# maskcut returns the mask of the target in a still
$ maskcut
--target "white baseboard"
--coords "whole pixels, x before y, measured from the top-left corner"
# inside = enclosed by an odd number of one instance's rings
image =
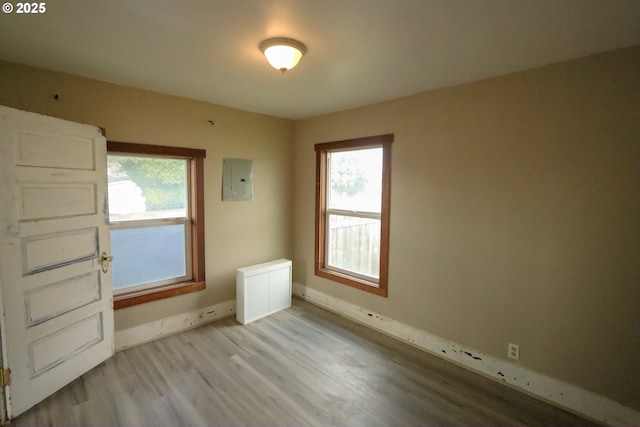
[[[505,360],[498,359],[419,329],[385,317],[364,308],[333,297],[298,283],[293,283],[294,295],[312,303],[407,343],[495,380],[499,381],[573,412],[612,426],[640,426],[640,412],[634,410],[602,396],[570,384],[536,372]]]
[[[115,350],[119,351],[152,341],[185,330],[193,328],[230,316],[235,315],[236,307],[236,300],[230,300],[224,302],[200,309],[168,317],[158,320],[115,332]]]

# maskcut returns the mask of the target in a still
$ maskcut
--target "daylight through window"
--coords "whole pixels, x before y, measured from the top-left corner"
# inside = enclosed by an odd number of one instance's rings
[[[199,197],[203,151],[199,150],[109,142],[109,152],[107,158],[109,212],[111,251],[113,256],[112,279],[116,303],[126,306],[204,288],[203,232],[198,230],[203,221],[197,221],[198,213],[202,211],[202,201]]]
[[[187,160],[133,156],[108,155],[109,218],[111,225],[111,246],[114,259],[112,271],[113,288],[117,292],[124,289],[132,290],[190,279],[190,269],[187,261],[190,257],[189,238],[189,208],[187,196],[188,179]]]
[[[316,226],[316,275],[385,296],[387,292],[389,223],[390,146],[394,135],[379,136],[320,144],[316,144],[317,160],[317,176],[318,184]]]

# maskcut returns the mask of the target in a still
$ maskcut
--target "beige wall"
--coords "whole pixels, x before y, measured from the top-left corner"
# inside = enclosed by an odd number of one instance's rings
[[[292,185],[292,144],[293,126],[290,121],[195,101],[8,63],[0,61],[0,104],[106,128],[108,140],[177,146],[206,149],[205,172],[206,290],[116,311],[115,325],[118,330],[235,298],[235,268],[292,255]],[[224,157],[248,158],[254,160],[254,200],[250,202],[221,202],[221,163]],[[59,100],[53,100],[54,93],[59,95]],[[207,120],[215,121],[212,127]]]
[[[295,227],[294,262],[295,280],[315,289],[500,358],[506,358],[507,342],[520,344],[521,365],[609,397],[640,410],[640,238],[640,46],[586,58],[295,122]],[[395,133],[392,158],[391,235],[389,296],[385,299],[320,278],[313,275],[314,239],[314,143],[385,133]]]

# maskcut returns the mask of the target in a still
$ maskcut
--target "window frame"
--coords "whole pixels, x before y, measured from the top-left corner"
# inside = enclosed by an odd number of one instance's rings
[[[186,238],[190,246],[191,258],[190,263],[191,277],[187,280],[176,283],[162,284],[155,286],[114,294],[114,309],[119,309],[201,290],[206,288],[205,275],[204,210],[204,160],[207,150],[113,141],[107,141],[107,155],[133,155],[153,157],[181,158],[187,160],[189,214],[189,229]]]
[[[390,201],[391,179],[391,144],[394,140],[394,134],[381,135],[315,144],[314,148],[316,153],[316,204],[315,227],[315,260],[314,265],[315,275],[327,279],[381,296],[387,297],[388,291],[389,248],[390,232]],[[328,184],[328,152],[345,151],[379,147],[383,148],[380,224],[380,264],[379,279],[375,282],[361,275],[333,267],[327,266],[328,212],[337,210],[327,208],[328,198],[327,190]],[[363,217],[367,215],[363,213]]]

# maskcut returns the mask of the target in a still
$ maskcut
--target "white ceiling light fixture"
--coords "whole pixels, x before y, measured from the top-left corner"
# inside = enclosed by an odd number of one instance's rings
[[[295,67],[303,55],[306,51],[306,46],[297,40],[281,37],[267,39],[260,43],[259,48],[264,54],[271,65],[276,69],[284,73],[285,72]]]

